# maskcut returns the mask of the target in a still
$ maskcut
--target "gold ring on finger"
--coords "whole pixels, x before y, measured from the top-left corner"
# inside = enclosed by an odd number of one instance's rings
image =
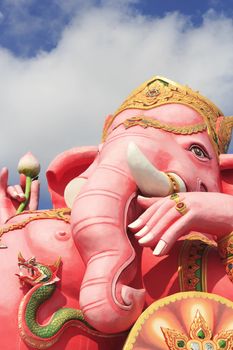
[[[188,209],[185,203],[183,202],[178,202],[175,207],[176,210],[182,215],[184,215],[188,210]]]
[[[180,202],[180,198],[178,194],[176,193],[172,194],[170,197],[170,199],[173,200],[178,204]]]

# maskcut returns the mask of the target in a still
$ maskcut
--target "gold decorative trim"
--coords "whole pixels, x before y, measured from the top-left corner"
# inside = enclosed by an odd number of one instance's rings
[[[117,128],[122,125],[127,129],[137,125],[142,127],[145,128],[152,127],[157,129],[161,129],[165,131],[175,133],[173,134],[178,134],[189,135],[195,133],[202,132],[206,130],[207,130],[207,126],[203,123],[186,126],[180,126],[169,124],[163,123],[157,120],[141,115],[143,116],[138,116],[129,118],[124,121],[113,128],[114,131]]]
[[[232,117],[228,117],[222,118],[222,119],[220,123],[218,132],[218,136],[220,143],[224,145],[224,148],[223,153],[226,153],[231,139],[232,130],[233,126],[233,117],[231,116]]]
[[[210,250],[212,247],[208,245],[207,245],[203,253],[202,258],[202,277],[201,275],[202,281],[202,287],[204,292],[207,292],[208,290],[207,278],[207,274],[208,268],[207,270],[208,257]]]
[[[178,271],[179,279],[180,291],[200,291],[207,292],[207,258],[210,246],[200,240],[186,239],[183,244],[179,256],[179,266]]]
[[[187,350],[200,349],[218,350],[222,349],[227,350],[231,350],[233,341],[233,330],[222,331],[213,336],[213,332],[209,327],[206,321],[198,309],[197,310],[195,316],[190,326],[189,336],[179,331],[173,329],[165,328],[161,327],[165,340],[167,345],[170,350],[181,350],[179,349]]]
[[[218,242],[218,251],[220,256],[223,260],[223,261],[233,257],[233,233],[230,233],[230,234],[226,236],[220,240]]]
[[[168,177],[170,183],[170,187],[169,194],[173,194],[179,192],[180,192],[180,188],[179,184],[176,180],[171,174],[167,173],[164,174]]]
[[[152,314],[154,314],[157,310],[177,301],[185,299],[191,299],[198,298],[210,300],[213,300],[222,304],[232,309],[233,312],[233,304],[230,300],[215,294],[213,294],[202,292],[180,292],[164,298],[157,301],[150,305],[140,316],[136,322],[129,335],[123,348],[123,350],[133,350],[138,336],[144,324]],[[224,331],[229,332],[232,334],[232,331]]]
[[[186,86],[183,86],[166,78],[158,76],[156,76],[147,81],[134,90],[118,109],[113,116],[109,117],[106,122],[103,133],[103,141],[105,141],[108,135],[110,128],[118,114],[127,109],[133,109],[148,110],[160,106],[168,104],[176,103],[185,105],[195,110],[202,116],[209,135],[217,154],[226,152],[231,136],[231,130],[233,126],[233,119],[224,118],[220,109],[212,102],[202,95]],[[127,126],[127,122],[123,122],[116,127],[122,124]],[[171,132],[175,132],[172,129]],[[133,126],[131,123],[130,127]]]
[[[225,267],[227,275],[231,282],[233,282],[233,258],[229,259],[229,260],[225,262]]]
[[[233,233],[230,233],[230,234],[218,241],[218,251],[223,263],[225,267],[226,273],[232,283],[233,281]]]
[[[186,236],[186,239],[191,240],[199,240],[203,242],[212,247],[217,247],[217,242],[212,239],[201,233],[197,232],[192,232]]]
[[[17,223],[2,227],[0,230],[0,238],[6,233],[17,229],[21,229],[23,228],[31,222],[36,220],[45,219],[53,219],[62,220],[68,223],[70,223],[70,216],[71,210],[68,208],[61,208],[57,209],[53,209],[44,211],[25,211],[15,216],[16,217],[18,217],[26,214],[30,214],[33,215],[28,217],[24,220]]]
[[[113,115],[109,115],[109,117],[108,115],[105,121],[103,130],[102,135],[102,141],[104,142],[107,137],[108,133],[108,131],[112,123],[113,123],[114,117]]]

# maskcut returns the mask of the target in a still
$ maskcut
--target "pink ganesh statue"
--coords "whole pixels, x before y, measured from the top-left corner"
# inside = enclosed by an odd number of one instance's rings
[[[48,184],[54,208],[47,210],[37,210],[38,194],[38,180],[32,181],[31,192],[23,194],[21,185],[7,186],[7,168],[0,173],[0,267],[2,282],[0,289],[0,349],[9,350],[43,349],[64,350],[144,350],[148,349],[165,350],[229,350],[233,348],[233,155],[225,154],[230,140],[233,118],[224,116],[214,104],[193,90],[162,77],[155,77],[138,87],[124,102],[113,116],[109,116],[105,123],[102,142],[100,146],[74,148],[58,156],[49,166],[47,173]],[[27,202],[26,210],[22,207]],[[17,210],[19,203],[22,210]]]

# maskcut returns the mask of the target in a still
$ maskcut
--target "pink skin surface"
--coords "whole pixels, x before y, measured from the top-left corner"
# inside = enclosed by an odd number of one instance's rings
[[[29,288],[28,286],[22,286],[16,274],[19,274],[18,261],[18,253],[22,252],[25,257],[28,258],[35,256],[39,261],[47,263],[54,263],[60,255],[62,258],[62,264],[58,272],[61,281],[57,283],[56,290],[52,297],[42,306],[38,312],[38,322],[41,324],[48,322],[54,312],[63,307],[68,307],[80,309],[79,300],[79,291],[85,268],[82,260],[73,241],[69,223],[60,220],[50,219],[42,219],[33,221],[22,229],[18,229],[5,233],[2,239],[2,246],[5,247],[0,249],[0,270],[2,278],[2,286],[0,289],[0,348],[6,350],[20,350],[33,349],[29,346],[20,338],[18,327],[18,313],[19,305]],[[64,333],[55,345],[48,349],[57,350],[63,349],[70,350],[77,349],[96,350],[101,349],[105,350],[122,348],[126,335],[119,335],[108,338],[94,336],[76,327],[69,327]],[[6,224],[2,224],[1,228],[16,224],[24,220],[37,214],[38,212],[13,216],[18,206],[14,194],[12,199],[8,190],[7,179],[8,169],[4,168],[0,175],[0,210],[2,221],[9,219]],[[38,187],[35,182],[31,195],[31,199],[29,203],[29,208],[33,207],[38,204]],[[21,186],[17,186],[19,194],[22,190]]]
[[[183,105],[173,104],[159,107],[148,111],[128,110],[121,113],[114,121],[111,127],[111,131],[100,152],[98,162],[95,169],[75,201],[72,210],[72,230],[75,243],[86,265],[86,269],[80,293],[80,304],[88,321],[100,331],[110,333],[124,330],[131,326],[142,310],[143,300],[142,291],[131,287],[132,280],[137,272],[134,263],[134,252],[126,233],[127,216],[130,211],[128,207],[130,201],[138,190],[129,170],[126,157],[129,142],[134,142],[142,152],[159,170],[176,173],[183,179],[189,192],[199,192],[182,194],[180,199],[185,201],[189,211],[183,216],[175,210],[175,202],[168,198],[162,199],[148,208],[146,212],[132,225],[141,246],[155,247],[160,239],[155,254],[166,254],[178,238],[190,231],[195,229],[206,232],[206,225],[210,225],[208,231],[212,234],[223,235],[232,231],[232,225],[230,215],[230,209],[233,203],[232,197],[227,195],[200,192],[204,190],[210,192],[221,192],[221,187],[219,167],[217,158],[207,132],[190,135],[180,135],[153,128],[143,129],[139,125],[126,130],[120,123],[129,117],[143,115],[174,125],[189,125],[204,122],[197,112]],[[219,211],[219,197],[228,209]]]
[[[159,298],[179,291],[177,271],[179,250],[181,243],[179,238],[192,230],[208,233],[218,238],[232,231],[232,220],[230,216],[232,205],[232,195],[222,193],[222,175],[216,155],[206,132],[190,135],[177,135],[153,128],[144,129],[138,126],[125,130],[122,125],[110,133],[91,166],[91,171],[85,172],[87,181],[74,203],[72,210],[71,225],[57,220],[36,220],[23,229],[9,232],[4,235],[2,241],[8,248],[0,250],[0,263],[1,275],[4,280],[4,288],[0,288],[1,315],[0,342],[2,349],[29,349],[19,337],[17,319],[18,306],[26,292],[20,285],[15,273],[18,273],[17,256],[20,250],[26,258],[36,256],[37,260],[47,263],[53,263],[58,256],[62,257],[63,265],[59,275],[61,280],[53,297],[41,307],[39,318],[40,322],[48,320],[52,313],[62,306],[81,307],[87,320],[98,330],[108,333],[114,333],[126,330],[132,325],[144,307]],[[183,216],[175,210],[175,202],[168,197],[162,198],[149,198],[137,197],[139,191],[128,167],[126,154],[128,145],[132,140],[144,154],[159,170],[177,173],[185,182],[188,192],[179,194],[181,200],[186,204],[188,211]],[[202,122],[201,118],[194,110],[182,105],[166,105],[149,111],[129,110],[122,113],[115,119],[112,129],[128,117],[143,114],[174,125],[187,125]],[[86,334],[81,334],[77,329],[69,328],[62,336],[58,343],[53,346],[52,350],[59,349],[116,350],[122,347],[117,336],[110,341],[94,339]],[[232,300],[232,285],[226,274],[214,248],[209,252],[208,269],[208,291],[222,295]],[[15,213],[18,198],[8,186],[5,168],[0,178],[0,216],[2,224]],[[35,186],[29,207],[35,210],[38,197],[37,184]],[[157,256],[153,255],[150,248],[154,249],[160,240],[167,244]],[[225,177],[229,183],[231,162],[229,158],[224,167]],[[197,156],[194,145],[204,150],[209,157]],[[22,214],[11,219],[7,224],[13,223],[24,218],[29,214]],[[73,171],[73,177],[77,176],[77,172]],[[12,187],[19,192],[20,187]],[[67,180],[65,176],[59,182]],[[205,188],[208,192],[199,192]]]

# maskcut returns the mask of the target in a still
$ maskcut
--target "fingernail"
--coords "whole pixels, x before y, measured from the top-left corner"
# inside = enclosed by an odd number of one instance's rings
[[[0,249],[7,249],[8,247],[6,245],[2,244],[0,244]]]
[[[141,238],[138,242],[141,244],[147,243],[153,239],[154,237],[152,233],[148,233],[146,236]]]
[[[148,233],[148,226],[145,225],[140,231],[135,234],[135,237],[142,237],[147,231]]]
[[[138,195],[137,199],[141,200],[148,199],[148,197],[145,197],[141,195]]]
[[[167,244],[167,243],[162,240],[160,240],[156,246],[153,252],[154,255],[160,255],[165,248],[166,248]]]
[[[137,220],[128,225],[128,227],[134,229],[140,226],[142,222],[142,220],[141,219],[137,219]]]
[[[22,193],[17,194],[20,196],[18,197],[24,198],[26,196]]]

